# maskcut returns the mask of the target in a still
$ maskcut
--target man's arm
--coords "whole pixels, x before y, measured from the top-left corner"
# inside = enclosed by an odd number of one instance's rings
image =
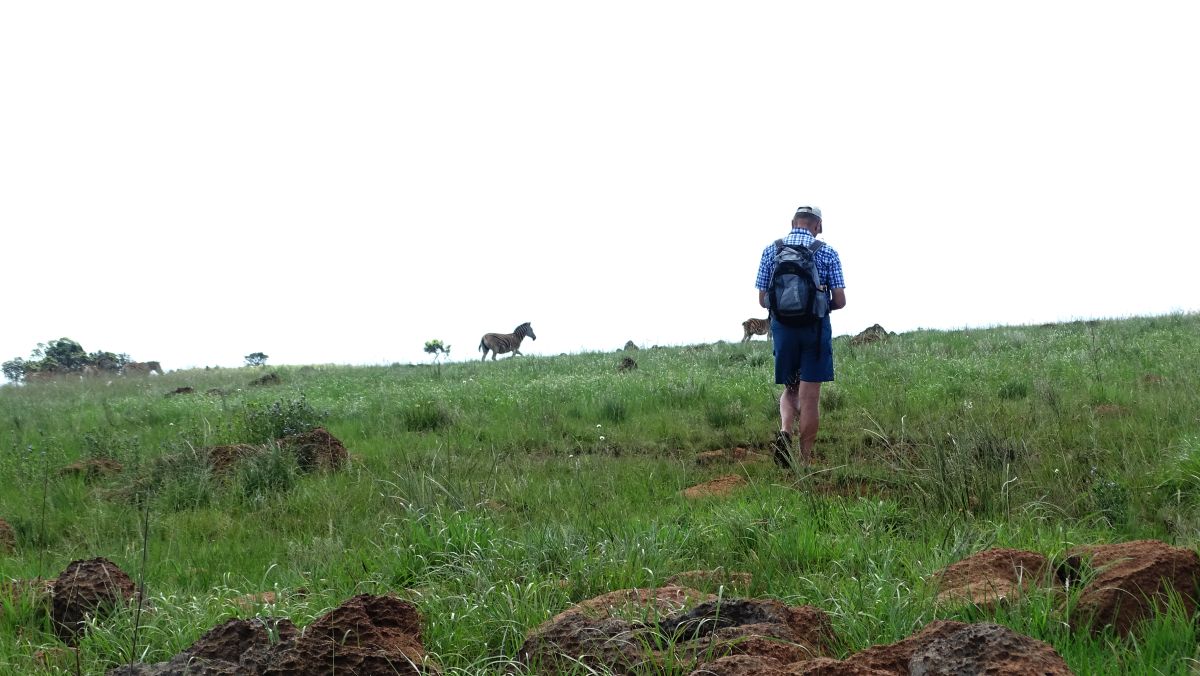
[[[763,290],[759,289],[758,292],[758,302],[761,308],[765,308],[769,307],[767,295],[767,290]]]
[[[844,288],[836,288],[831,290],[831,296],[830,311],[837,310],[844,308],[846,304],[846,300]]]

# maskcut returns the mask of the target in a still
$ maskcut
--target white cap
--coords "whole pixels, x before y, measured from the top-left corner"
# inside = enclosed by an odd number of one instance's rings
[[[819,220],[823,220],[821,210],[814,206],[801,206],[797,208],[794,218],[803,215],[813,215]]]

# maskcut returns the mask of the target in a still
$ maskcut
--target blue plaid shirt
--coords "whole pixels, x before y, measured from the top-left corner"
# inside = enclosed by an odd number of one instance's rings
[[[845,285],[842,268],[838,254],[834,249],[827,244],[815,253],[814,258],[821,282],[829,289],[844,289]],[[773,242],[763,250],[756,281],[756,287],[759,291],[768,289],[774,268],[775,244]],[[795,245],[807,246],[816,238],[805,229],[793,229],[784,239],[784,243]]]

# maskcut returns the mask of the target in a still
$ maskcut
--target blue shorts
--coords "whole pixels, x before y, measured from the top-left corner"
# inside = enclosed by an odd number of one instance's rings
[[[832,333],[829,318],[825,318],[811,325],[795,327],[782,324],[772,318],[771,325],[773,336],[775,363],[775,380],[777,384],[791,385],[800,381],[809,382],[826,382],[834,380]]]

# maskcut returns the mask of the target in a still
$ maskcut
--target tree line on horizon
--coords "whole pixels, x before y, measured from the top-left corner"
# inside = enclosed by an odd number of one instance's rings
[[[23,382],[32,374],[64,375],[74,373],[81,373],[89,366],[100,372],[116,374],[132,360],[128,354],[105,351],[87,352],[78,342],[66,337],[44,343],[38,343],[28,359],[19,357],[3,362],[0,368],[7,379],[13,382]]]

